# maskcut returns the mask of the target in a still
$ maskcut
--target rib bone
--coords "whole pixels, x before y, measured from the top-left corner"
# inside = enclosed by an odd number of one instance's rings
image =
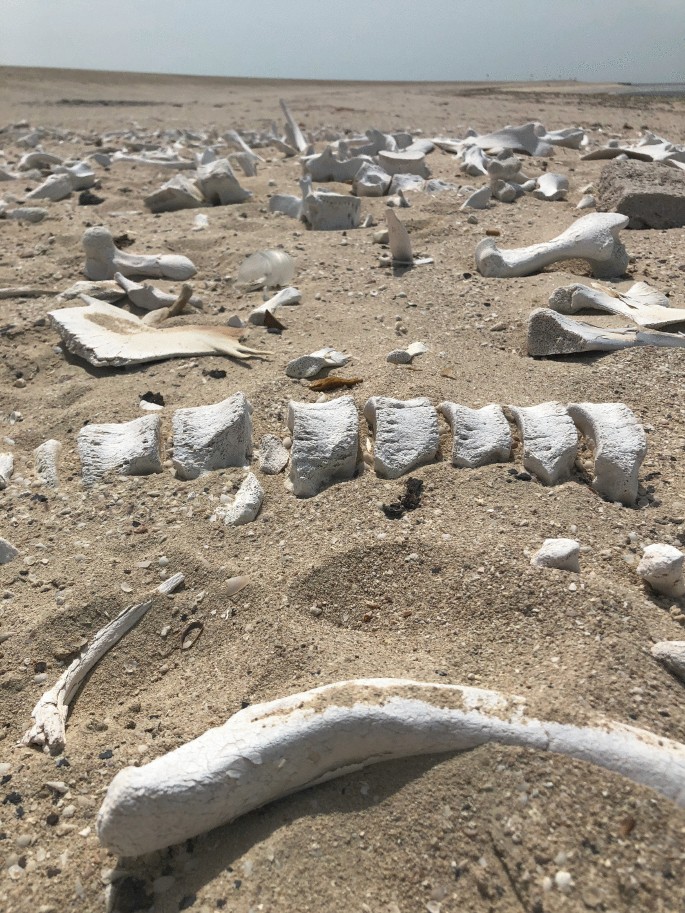
[[[557,402],[549,402],[529,407],[509,407],[523,438],[523,462],[524,468],[535,475],[546,485],[553,485],[566,480],[569,476],[576,456],[578,438],[576,429],[565,407]]]
[[[196,272],[196,268],[188,258],[178,255],[141,255],[129,254],[116,248],[111,233],[104,227],[88,228],[83,236],[82,243],[86,255],[85,274],[89,279],[96,280],[111,279],[117,271],[128,277],[166,278],[181,281],[191,278]]]
[[[344,396],[326,402],[309,404],[290,401],[287,422],[292,435],[290,478],[293,493],[298,497],[312,497],[325,488],[337,483],[349,480],[354,476],[357,464],[359,423],[354,401],[351,396]]]
[[[82,476],[85,485],[92,484],[111,472],[121,475],[145,475],[163,471],[160,456],[160,416],[156,414],[142,416],[129,422],[94,425],[88,425],[80,430],[77,440],[77,446],[82,465]]]
[[[364,408],[364,415],[375,436],[374,459],[374,469],[377,474],[387,479],[395,479],[410,471],[435,459],[439,446],[439,436],[437,414],[429,399],[424,397],[404,401],[376,396],[369,399]]]
[[[453,432],[452,464],[456,467],[472,468],[498,462],[505,462],[510,459],[512,440],[510,427],[499,405],[490,404],[476,410],[453,402],[443,402],[438,407],[438,412],[444,415]]]
[[[178,477],[184,479],[194,479],[210,471],[230,467],[247,467],[252,453],[252,407],[243,393],[239,392],[217,404],[176,410],[172,417],[173,435],[173,465]]]

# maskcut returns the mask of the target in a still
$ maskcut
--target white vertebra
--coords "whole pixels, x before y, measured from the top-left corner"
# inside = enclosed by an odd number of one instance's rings
[[[254,521],[260,510],[264,495],[264,490],[253,473],[249,472],[237,492],[232,504],[218,508],[216,512],[216,517],[223,520],[226,526],[237,526],[246,524]]]
[[[355,475],[359,446],[358,439],[359,423],[354,401],[351,396],[345,396],[325,402],[309,404],[290,401],[288,409],[287,425],[292,434],[291,460],[289,477],[293,493],[298,497],[312,497],[325,488],[339,482],[350,480]]]
[[[160,452],[160,416],[156,414],[142,416],[129,422],[94,425],[87,425],[79,431],[77,445],[82,467],[83,484],[90,485],[97,481],[110,472],[120,475],[145,475],[162,471]]]
[[[359,197],[348,195],[343,195],[325,191],[309,191],[302,201],[302,219],[314,230],[344,230],[357,228],[361,220],[361,201]]]
[[[425,180],[429,175],[429,170],[426,164],[425,154],[420,151],[403,151],[395,152],[383,150],[378,153],[378,163],[389,175],[393,176],[399,174],[409,174],[418,175]]]
[[[355,174],[353,178],[352,185],[353,193],[359,197],[380,197],[386,195],[389,190],[391,182],[391,176],[380,165],[364,163]]]
[[[580,546],[576,540],[565,538],[549,538],[544,541],[541,547],[531,559],[531,566],[552,568],[574,572],[580,572],[579,558]]]
[[[512,444],[511,429],[500,406],[495,404],[490,404],[476,410],[453,402],[443,402],[438,407],[438,411],[444,416],[451,428],[453,433],[452,464],[456,467],[472,468],[498,462],[505,462],[510,459]]]
[[[180,255],[141,255],[129,254],[116,248],[111,234],[105,227],[96,227],[85,230],[82,243],[86,255],[85,274],[89,279],[96,280],[111,279],[117,271],[128,277],[139,276],[153,278],[165,278],[181,281],[191,278],[198,271],[189,259]]]
[[[252,453],[252,407],[243,393],[239,392],[221,402],[205,406],[178,409],[174,412],[172,420],[173,434],[173,450],[172,461],[178,477],[184,479],[194,479],[209,471],[230,467],[247,467]]]
[[[533,192],[533,196],[538,199],[550,201],[557,201],[566,200],[569,188],[568,178],[561,174],[549,172],[537,177],[536,188]]]
[[[286,376],[296,379],[302,379],[313,378],[325,368],[345,366],[351,358],[327,346],[308,355],[298,357],[287,364],[285,370]]]
[[[439,446],[439,432],[436,412],[429,399],[422,397],[404,401],[379,396],[369,398],[364,408],[364,415],[374,435],[374,469],[377,474],[388,479],[395,479],[410,471],[435,459]]]
[[[523,438],[523,462],[524,468],[535,475],[546,485],[553,485],[566,480],[570,474],[576,455],[578,438],[576,428],[565,407],[557,402],[549,402],[529,407],[509,407]]]
[[[683,568],[685,560],[685,555],[678,549],[670,545],[657,543],[644,547],[643,556],[637,568],[637,572],[655,591],[672,598],[680,598],[685,596],[685,580],[683,576]]]
[[[51,439],[46,441],[33,450],[35,471],[39,479],[46,485],[50,487],[58,487],[58,471],[57,464],[62,446],[60,442],[54,439]]]

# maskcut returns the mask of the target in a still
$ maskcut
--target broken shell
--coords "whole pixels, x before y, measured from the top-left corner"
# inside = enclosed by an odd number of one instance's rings
[[[224,400],[212,405],[179,409],[175,411],[172,418],[173,434],[173,451],[172,460],[177,476],[182,479],[194,479],[210,471],[230,467],[244,467],[248,465],[252,454],[252,407],[243,393],[239,392]]]
[[[308,355],[301,356],[291,361],[286,365],[285,372],[287,376],[296,379],[302,379],[313,378],[325,368],[334,367],[341,367],[347,364],[351,358],[327,346]]]
[[[225,591],[225,595],[230,598],[236,595],[244,589],[250,582],[251,578],[247,575],[240,576],[236,576],[229,579],[226,584]]]

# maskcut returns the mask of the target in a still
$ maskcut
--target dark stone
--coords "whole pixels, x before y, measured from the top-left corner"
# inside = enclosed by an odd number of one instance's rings
[[[102,760],[112,759],[113,755],[113,751],[109,749],[108,749],[99,753],[98,758]]]
[[[154,896],[146,890],[146,883],[141,879],[129,876],[115,882],[115,902],[114,906],[118,913],[140,913],[148,910],[154,904]]]
[[[598,210],[617,212],[629,217],[628,229],[667,229],[685,226],[685,171],[657,162],[630,161],[613,161],[603,168],[597,187]]]

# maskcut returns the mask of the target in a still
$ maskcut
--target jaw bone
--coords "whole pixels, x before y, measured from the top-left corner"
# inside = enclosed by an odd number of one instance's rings
[[[357,467],[359,422],[353,398],[348,395],[325,402],[309,404],[290,401],[288,408],[287,424],[292,436],[291,460],[289,479],[295,497],[312,497],[322,490],[336,483],[347,481],[353,478]]]
[[[528,354],[533,357],[540,357],[614,351],[640,346],[673,347],[685,347],[685,335],[657,332],[642,332],[633,328],[605,329],[572,318],[549,309],[541,308],[534,310],[529,317],[527,335],[527,346]]]
[[[178,300],[178,296],[163,291],[146,283],[136,283],[117,272],[113,277],[115,281],[134,305],[142,310],[151,311],[170,307]],[[195,307],[202,307],[202,299],[192,296],[187,303]]]
[[[141,855],[179,843],[282,797],[381,761],[427,754],[466,751],[492,742],[567,755],[608,769],[658,792],[684,806],[685,746],[644,730],[599,718],[584,726],[530,717],[524,699],[473,687],[434,684],[400,679],[362,679],[332,684],[241,710],[223,725],[141,767],[126,767],[113,778],[98,814],[96,828],[101,845],[122,856]]]
[[[194,479],[210,471],[230,467],[247,467],[252,453],[252,407],[243,393],[239,392],[221,402],[205,406],[177,409],[172,416],[173,438],[173,450],[172,461],[178,477],[185,480]]]
[[[59,309],[48,313],[67,349],[97,367],[109,366],[118,367],[171,358],[215,354],[224,354],[237,359],[266,356],[267,353],[242,346],[238,341],[242,331],[233,327],[188,325],[164,328],[148,326],[137,317],[117,307],[83,296],[87,307]]]
[[[595,451],[593,488],[609,500],[631,506],[636,502],[638,491],[638,471],[647,451],[647,440],[645,432],[630,409],[622,403],[586,403],[568,404],[568,413],[582,433],[592,442]]]
[[[561,174],[549,172],[538,177],[533,195],[536,199],[551,201],[562,201],[566,199],[569,189],[569,182],[567,177]]]
[[[438,406],[438,410],[445,418],[453,431],[452,466],[471,468],[499,462],[506,462],[511,458],[512,438],[510,427],[500,406],[495,404],[490,404],[476,410],[453,402],[443,402]]]
[[[60,442],[51,438],[33,450],[35,470],[38,477],[44,484],[50,487],[58,487],[58,469],[57,467],[59,456],[62,446]]]
[[[668,298],[644,282],[637,282],[625,293],[618,292],[612,289],[598,287],[592,288],[579,284],[559,288],[553,291],[549,299],[549,307],[562,314],[573,314],[583,309],[590,309],[628,317],[639,326],[655,329],[673,324],[685,322],[685,309],[671,308]]]
[[[116,423],[84,426],[78,433],[77,446],[82,466],[82,477],[85,485],[90,485],[99,480],[110,472],[120,475],[145,475],[162,472],[162,465],[160,455],[160,426],[161,420],[159,414],[149,414],[125,423]]]
[[[364,408],[364,415],[374,435],[374,470],[379,476],[389,479],[395,479],[418,467],[434,461],[439,448],[439,432],[436,412],[428,398],[421,397],[405,401],[377,396],[369,398]]]
[[[637,573],[656,591],[671,598],[680,598],[685,596],[685,580],[683,576],[683,568],[685,561],[685,555],[672,545],[657,543],[645,547],[642,558],[637,568]]]
[[[219,507],[215,513],[216,518],[223,520],[226,526],[235,526],[244,525],[255,520],[259,512],[264,496],[264,491],[256,477],[252,472],[248,472],[233,500],[232,504]]]
[[[86,255],[85,274],[91,280],[111,279],[117,271],[128,277],[139,276],[153,278],[166,278],[179,281],[184,281],[192,277],[197,271],[193,263],[186,257],[179,255],[141,255],[129,254],[116,248],[111,234],[105,227],[95,227],[86,230],[81,242]]]
[[[476,246],[475,257],[478,270],[484,277],[509,278],[530,275],[553,263],[570,259],[583,259],[588,261],[595,276],[599,278],[609,278],[622,275],[628,266],[628,254],[618,238],[618,232],[628,224],[628,217],[615,213],[592,213],[577,220],[560,235],[548,242],[511,250],[499,250],[493,237],[486,237]]]
[[[530,407],[509,407],[523,438],[523,464],[525,469],[535,475],[546,485],[553,485],[566,480],[569,476],[576,457],[578,437],[575,426],[565,407],[557,402],[548,402]]]

